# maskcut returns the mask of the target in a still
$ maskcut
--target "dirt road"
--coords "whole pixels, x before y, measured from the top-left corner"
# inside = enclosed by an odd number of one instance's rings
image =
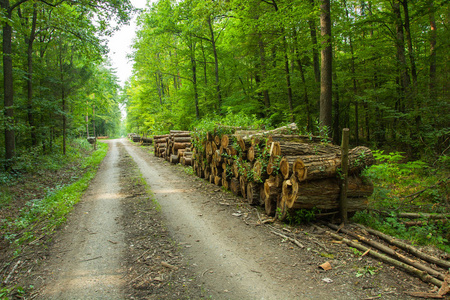
[[[216,187],[183,172],[181,166],[172,166],[125,140],[109,140],[110,150],[82,202],[77,206],[64,229],[57,236],[50,252],[50,258],[43,266],[44,287],[39,294],[41,299],[160,299],[162,294],[157,289],[166,289],[165,298],[181,299],[209,297],[213,299],[362,299],[382,295],[384,299],[409,299],[401,291],[422,284],[369,258],[355,260],[349,250],[342,246],[333,252],[320,232],[315,232],[313,227],[304,228],[305,240],[300,242],[306,246],[302,249],[271,233],[274,227],[258,226],[258,214],[256,209]],[[145,180],[150,188],[153,201],[139,202],[147,196],[137,190],[138,185],[129,176],[137,164],[141,175],[136,176]],[[372,265],[376,266],[377,276],[355,276],[356,271]],[[317,265],[330,260],[334,270],[327,272],[320,270]],[[154,275],[147,275],[170,258],[178,265],[167,264]],[[131,288],[146,289],[145,297],[130,292]],[[278,223],[277,229],[287,232],[291,230]],[[133,236],[129,235],[131,223],[135,224]],[[141,267],[138,272],[135,264],[142,261]],[[130,202],[136,208],[130,212]]]

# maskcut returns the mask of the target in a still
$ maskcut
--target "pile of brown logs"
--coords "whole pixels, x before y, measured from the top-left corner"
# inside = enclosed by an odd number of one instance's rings
[[[128,133],[128,138],[132,140],[133,142],[138,143],[139,143],[141,139],[140,135],[134,133],[130,133],[129,135]]]
[[[331,143],[328,139],[320,137],[294,134],[298,129],[294,123],[271,131],[235,130],[226,134],[216,134],[224,131],[219,129],[215,133],[208,133],[203,137],[197,135],[195,143],[197,147],[193,149],[194,157],[193,167],[196,174],[212,183],[229,189],[236,195],[241,195],[251,204],[264,206],[267,214],[283,219],[289,214],[301,209],[318,209],[324,212],[337,211],[339,207],[340,186],[341,148]],[[374,163],[374,158],[369,148],[359,146],[349,151],[348,212],[361,210],[367,207],[367,197],[373,193],[373,185],[359,175],[365,167]]]
[[[183,165],[192,165],[191,139],[191,135],[189,131],[171,130],[170,134],[164,135],[157,135],[153,136],[154,144],[154,153],[156,157],[161,157],[174,164],[179,163]]]
[[[142,137],[140,140],[140,145],[143,146],[147,146],[152,145],[153,141],[153,139],[148,137]]]

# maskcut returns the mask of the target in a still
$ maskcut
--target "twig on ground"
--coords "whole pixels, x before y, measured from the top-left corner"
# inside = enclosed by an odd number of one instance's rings
[[[5,284],[7,284],[10,278],[15,271],[18,266],[21,263],[20,259],[14,266],[6,278],[3,282]]]
[[[287,236],[281,233],[277,232],[273,230],[270,232],[272,233],[279,236],[284,238],[290,241],[296,245],[301,248],[305,248],[304,247],[300,242],[293,238]]]

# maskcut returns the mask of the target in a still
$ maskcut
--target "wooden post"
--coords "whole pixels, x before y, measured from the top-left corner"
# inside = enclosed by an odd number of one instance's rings
[[[348,205],[347,195],[348,173],[348,163],[349,141],[349,129],[344,127],[342,137],[341,151],[342,155],[341,162],[341,172],[342,170],[341,179],[340,202],[340,212],[341,220],[344,224],[348,222],[348,217],[347,213]]]

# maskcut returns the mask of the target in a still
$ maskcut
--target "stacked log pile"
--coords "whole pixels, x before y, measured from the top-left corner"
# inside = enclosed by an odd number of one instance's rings
[[[223,186],[246,199],[251,204],[264,206],[267,214],[283,219],[289,214],[301,209],[311,209],[316,208],[322,211],[337,211],[339,203],[340,183],[341,147],[332,144],[328,139],[320,137],[298,135],[296,124],[292,124],[270,131],[241,130],[229,128],[217,128],[215,133],[194,133],[193,166],[195,174],[219,186]],[[349,181],[348,185],[349,211],[361,210],[367,207],[367,197],[373,193],[373,185],[360,176],[361,171],[375,162],[370,149],[360,146],[351,150],[349,154]]]
[[[189,131],[171,130],[170,134],[164,135],[159,135],[153,136],[154,144],[154,152],[155,156],[163,158],[170,162],[175,164],[180,163],[184,165],[192,165],[191,139],[191,135]]]
[[[148,137],[142,137],[140,140],[140,145],[145,146],[147,146],[152,145],[153,141],[153,139]]]
[[[134,142],[137,143],[139,143],[141,138],[140,135],[134,133],[130,133],[129,135],[128,133],[128,138]]]

